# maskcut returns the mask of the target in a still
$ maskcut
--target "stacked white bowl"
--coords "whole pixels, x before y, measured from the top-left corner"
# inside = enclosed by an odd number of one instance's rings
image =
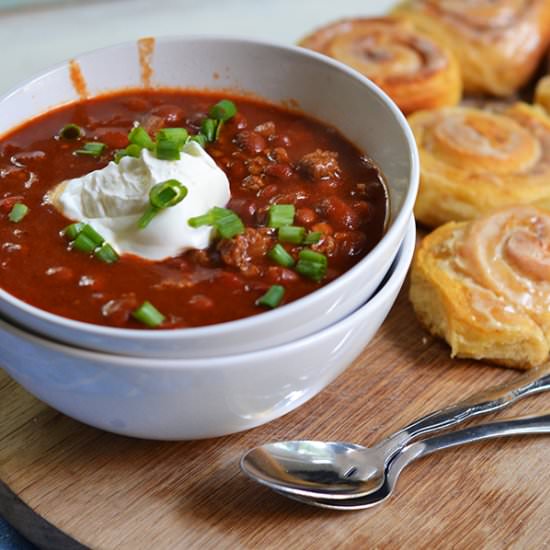
[[[412,212],[418,184],[418,162],[414,139],[403,116],[387,96],[363,76],[337,62],[307,50],[234,39],[194,38],[166,38],[156,40],[152,62],[153,86],[241,90],[277,103],[292,100],[302,111],[338,128],[344,135],[372,157],[386,177],[390,198],[389,228],[378,245],[352,269],[314,293],[278,309],[238,321],[197,328],[146,331],[102,327],[63,318],[28,305],[0,289],[0,355],[3,369],[33,394],[64,413],[89,424],[118,433],[140,437],[163,439],[188,439],[218,436],[257,426],[294,409],[320,391],[356,357],[376,332],[394,302],[411,260],[415,242]],[[69,77],[69,63],[65,63],[16,88],[0,100],[0,136],[25,120],[77,98]],[[91,95],[142,85],[137,43],[127,43],[83,55],[77,59]]]

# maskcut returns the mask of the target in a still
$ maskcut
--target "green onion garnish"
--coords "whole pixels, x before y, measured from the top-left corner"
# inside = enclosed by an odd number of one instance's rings
[[[100,247],[95,250],[94,254],[96,258],[106,263],[113,263],[119,260],[119,256],[111,245],[107,243],[103,243]]]
[[[216,138],[216,133],[217,127],[219,123],[217,120],[210,118],[206,118],[202,120],[201,127],[201,132],[205,137],[208,142],[213,142]]]
[[[196,228],[206,225],[214,226],[222,238],[231,238],[244,232],[245,228],[243,222],[236,213],[226,208],[214,207],[205,214],[197,217],[189,218],[188,223],[191,227]]]
[[[99,142],[88,142],[84,144],[83,148],[75,151],[74,152],[75,155],[83,155],[88,156],[99,157],[107,146],[103,143]]]
[[[138,221],[138,227],[141,229],[145,228],[160,211],[177,204],[185,198],[189,190],[177,180],[171,179],[155,185],[150,189],[149,196],[150,206]]]
[[[79,235],[83,235],[93,242],[96,247],[102,245],[105,241],[103,237],[89,224],[84,224],[79,234]]]
[[[323,254],[314,251],[310,249],[305,249],[300,252],[298,261],[296,265],[296,271],[302,275],[315,281],[319,282],[326,274],[328,262],[327,257]]]
[[[85,253],[91,253],[97,248],[97,244],[90,238],[85,235],[81,232],[72,242],[73,248]]]
[[[161,140],[170,141],[176,142],[181,149],[186,142],[188,137],[188,133],[186,129],[182,128],[165,128],[158,131],[156,135],[157,141]]]
[[[205,148],[207,141],[205,136],[201,134],[197,134],[189,137],[189,141],[193,141],[197,143],[202,147]]]
[[[269,288],[267,292],[256,301],[256,305],[262,305],[267,307],[274,308],[278,306],[282,300],[284,295],[285,289],[280,285],[274,285]]]
[[[295,213],[295,209],[294,205],[290,204],[286,204],[282,205],[272,205],[269,210],[268,215],[268,226],[270,227],[277,228],[288,225],[292,225],[294,219]]]
[[[80,233],[86,224],[82,222],[77,222],[79,223],[74,223],[64,228],[62,232],[64,236],[68,238],[70,240],[74,240]]]
[[[130,131],[128,137],[130,144],[136,145],[142,148],[154,149],[155,144],[145,129],[141,126],[137,126]]]
[[[12,208],[8,216],[9,220],[14,223],[19,223],[27,214],[29,210],[28,206],[22,203],[15,203]]]
[[[158,139],[156,146],[156,155],[158,159],[163,160],[168,160],[172,161],[180,159],[180,147],[178,142],[166,139]]]
[[[209,109],[209,116],[214,119],[222,121],[227,121],[233,117],[237,112],[236,106],[231,100],[223,99]]]
[[[140,307],[133,311],[131,315],[137,320],[142,323],[149,327],[153,328],[159,326],[165,320],[165,316],[161,313],[149,302],[145,300]]]
[[[295,263],[294,259],[286,250],[282,245],[278,243],[268,252],[268,256],[275,262],[280,265],[284,267],[292,267]]]
[[[300,244],[303,242],[305,234],[305,228],[297,226],[287,225],[278,228],[278,237],[280,241],[284,242],[288,242],[294,244]]]
[[[314,244],[318,243],[321,239],[322,237],[322,233],[320,232],[309,232],[306,236],[303,241],[303,244],[307,245]]]
[[[136,158],[139,158],[143,147],[136,144],[129,144],[125,149],[117,150],[114,156],[114,161],[118,164],[122,158],[128,156]]]
[[[75,124],[71,123],[66,125],[60,130],[58,134],[61,138],[69,140],[76,140],[85,135],[84,129]]]

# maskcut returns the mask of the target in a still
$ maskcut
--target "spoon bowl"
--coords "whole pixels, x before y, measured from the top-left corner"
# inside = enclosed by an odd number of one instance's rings
[[[381,486],[371,493],[339,500],[318,498],[310,498],[286,491],[276,491],[280,494],[303,503],[327,509],[352,511],[370,508],[380,504],[387,500],[393,493],[398,479],[403,470],[412,462],[429,454],[442,450],[471,443],[494,438],[527,435],[537,435],[550,434],[550,414],[545,414],[540,416],[524,417],[488,423],[429,438],[406,446],[388,465]]]

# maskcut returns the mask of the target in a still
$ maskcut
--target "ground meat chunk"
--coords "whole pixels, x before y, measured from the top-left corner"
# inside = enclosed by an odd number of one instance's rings
[[[260,134],[265,137],[269,137],[275,134],[276,130],[276,127],[274,122],[272,121],[268,121],[264,123],[259,125],[254,128],[254,131]]]
[[[254,228],[248,227],[243,234],[237,236],[231,239],[224,239],[220,241],[217,248],[220,253],[222,260],[226,265],[238,268],[244,275],[254,276],[260,273],[260,267],[254,263],[264,257],[274,244],[274,239],[271,234],[273,232],[267,228]]]
[[[297,170],[310,179],[314,180],[338,177],[340,172],[340,168],[337,161],[338,153],[330,151],[325,151],[318,149],[313,152],[305,155],[304,155],[297,164]]]
[[[244,189],[254,191],[258,191],[263,188],[266,184],[264,180],[261,176],[255,175],[248,175],[241,181],[240,186]]]

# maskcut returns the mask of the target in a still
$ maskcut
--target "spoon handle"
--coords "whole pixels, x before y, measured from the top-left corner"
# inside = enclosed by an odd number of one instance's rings
[[[496,386],[475,394],[458,403],[433,412],[416,420],[380,443],[376,447],[383,450],[386,460],[385,464],[411,440],[421,435],[449,428],[477,416],[501,410],[523,397],[550,389],[550,363],[532,369],[525,374],[508,383]]]

